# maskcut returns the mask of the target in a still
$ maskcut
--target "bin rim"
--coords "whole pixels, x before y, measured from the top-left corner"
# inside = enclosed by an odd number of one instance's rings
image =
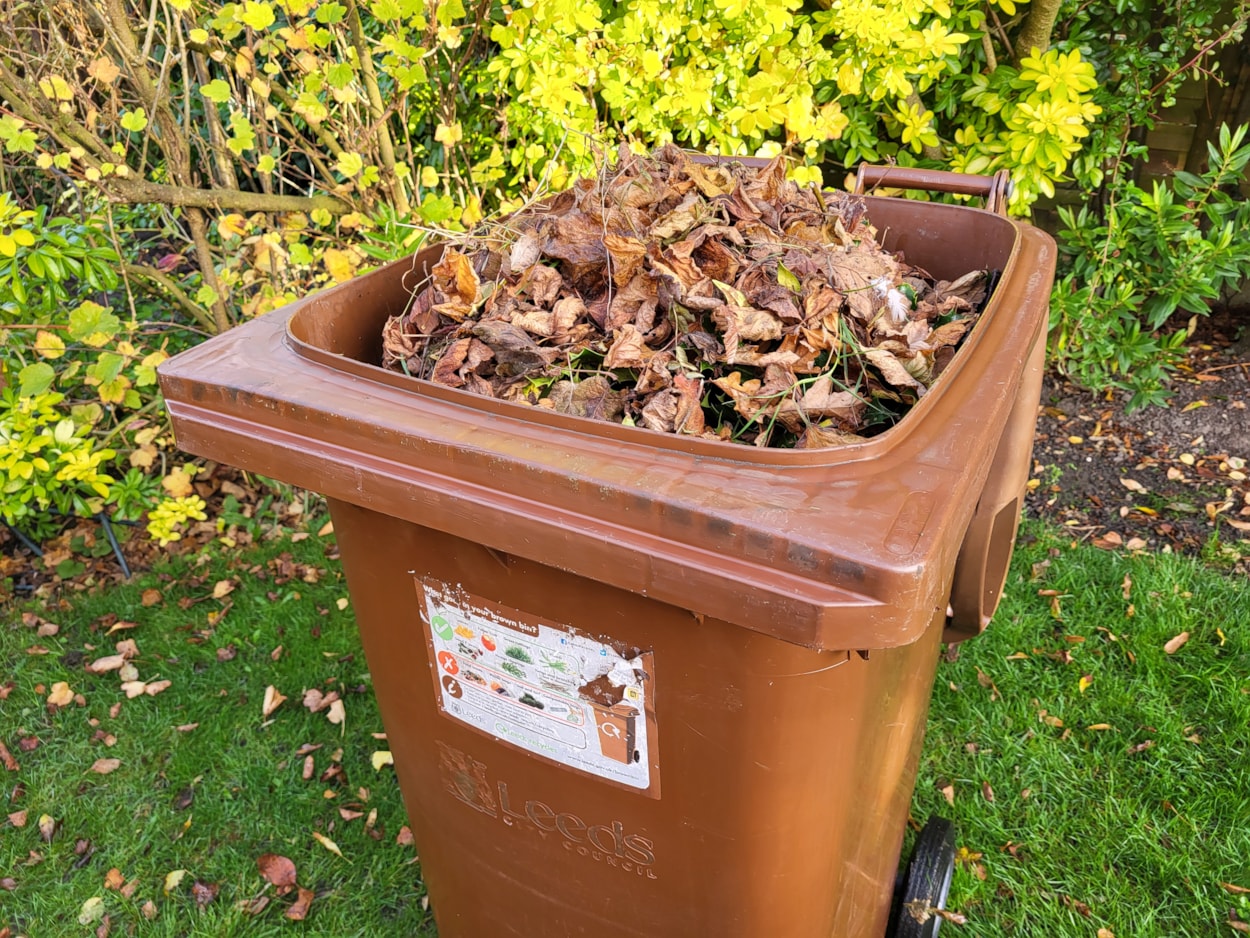
[[[862,442],[812,449],[758,447],[743,443],[685,436],[551,411],[537,406],[491,398],[465,390],[445,386],[319,347],[307,338],[304,320],[315,311],[303,305],[285,319],[284,341],[295,355],[308,361],[365,380],[455,406],[471,408],[491,416],[540,425],[566,433],[588,434],[615,444],[662,449],[688,455],[760,466],[814,466],[851,463],[881,458],[905,440],[909,428],[926,419],[969,366],[986,335],[1009,312],[1001,310],[999,287],[1015,278],[1025,236],[1025,225],[1001,214],[976,207],[929,202],[923,204],[925,213],[977,213],[1010,231],[1012,240],[1006,261],[984,305],[982,314],[936,381],[895,424]],[[409,264],[415,274],[422,255],[443,251],[445,242],[435,241],[385,266],[396,267]],[[869,203],[868,220],[872,222],[871,204],[898,200],[891,197],[862,196]],[[350,280],[320,296],[352,286]]]

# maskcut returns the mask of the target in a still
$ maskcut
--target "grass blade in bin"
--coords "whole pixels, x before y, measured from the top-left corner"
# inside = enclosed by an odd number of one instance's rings
[[[579,226],[563,246],[541,238],[598,185],[623,179],[629,164],[553,199],[544,218],[518,221],[492,256],[486,235],[424,251],[239,327],[162,365],[161,384],[183,448],[326,494],[371,672],[441,938],[591,934],[605,938],[703,935],[880,938],[886,927],[941,638],[978,632],[998,602],[1028,471],[1055,248],[1047,235],[988,210],[899,199],[798,193],[803,205],[771,214],[756,188],[788,185],[763,161],[687,157],[665,150],[645,172],[688,187],[670,206],[632,185],[620,199],[637,232]],[[875,172],[880,184],[984,193],[1001,210],[1002,181],[892,168]],[[956,354],[931,339],[947,316],[971,321],[978,304],[959,279],[976,270],[1002,274]],[[842,263],[854,244],[885,270],[823,277],[812,265],[826,238]],[[866,419],[888,411],[893,427]]]

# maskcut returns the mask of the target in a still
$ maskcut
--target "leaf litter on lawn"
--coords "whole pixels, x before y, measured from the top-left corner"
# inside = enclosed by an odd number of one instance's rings
[[[819,448],[855,442],[892,426],[934,383],[974,324],[988,292],[988,272],[973,270],[954,282],[938,281],[883,248],[860,196],[802,188],[787,179],[781,156],[759,169],[733,160],[702,162],[671,144],[644,158],[623,149],[615,163],[557,195],[449,241],[405,313],[388,321],[383,330],[383,366],[438,384],[574,415],[681,435],[775,447]]]

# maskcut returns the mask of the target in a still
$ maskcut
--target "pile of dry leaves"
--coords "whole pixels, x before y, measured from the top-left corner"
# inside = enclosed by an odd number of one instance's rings
[[[406,313],[385,324],[384,366],[451,387],[576,415],[685,435],[769,446],[822,447],[852,442],[893,425],[936,379],[975,320],[986,293],[987,274],[975,271],[955,282],[938,282],[881,248],[859,197],[801,188],[787,180],[781,158],[760,169],[732,161],[705,163],[670,145],[648,158],[622,152],[614,166],[562,193],[449,243]]]

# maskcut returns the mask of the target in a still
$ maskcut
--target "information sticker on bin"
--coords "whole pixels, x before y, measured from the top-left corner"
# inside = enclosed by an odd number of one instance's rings
[[[493,738],[561,765],[659,797],[659,775],[653,756],[656,750],[653,653],[619,647],[607,637],[592,637],[567,626],[494,603],[454,586],[417,578],[416,583],[429,650],[436,701],[441,713]]]

